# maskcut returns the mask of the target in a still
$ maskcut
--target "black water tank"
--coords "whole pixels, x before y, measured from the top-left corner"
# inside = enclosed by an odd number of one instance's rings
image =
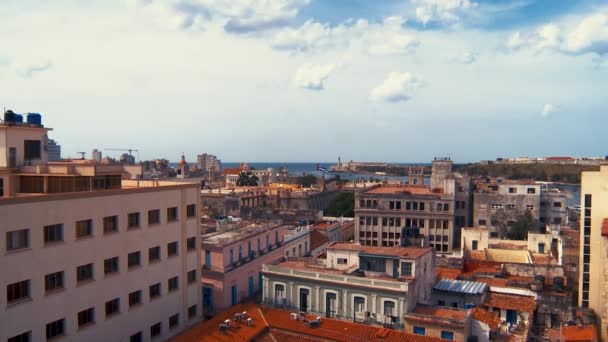
[[[7,123],[17,123],[18,121],[18,114],[16,114],[11,110],[6,110],[4,114],[4,122]]]

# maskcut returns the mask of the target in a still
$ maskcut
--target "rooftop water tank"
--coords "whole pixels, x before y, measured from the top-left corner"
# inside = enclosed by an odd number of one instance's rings
[[[15,121],[13,122],[18,123],[23,123],[23,116],[19,114],[15,114]]]
[[[41,115],[38,113],[28,113],[27,116],[27,123],[37,125],[41,125]]]
[[[17,114],[16,114],[11,110],[6,110],[4,114],[4,122],[7,123],[13,123],[17,122]]]

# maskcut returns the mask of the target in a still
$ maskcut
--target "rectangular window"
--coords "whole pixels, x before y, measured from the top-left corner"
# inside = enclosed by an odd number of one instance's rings
[[[401,275],[404,276],[412,276],[412,263],[408,262],[402,262],[401,265]]]
[[[561,208],[562,207],[562,203],[560,202],[554,202],[553,205],[553,207],[557,208]]]
[[[24,229],[22,230],[10,231],[6,233],[6,247],[7,251],[13,251],[21,249],[29,248],[29,229]]]
[[[480,219],[479,221],[478,219],[478,225],[483,226],[487,225],[486,224],[486,220],[484,220]]]
[[[136,291],[129,293],[129,306],[132,307],[138,305],[142,303],[142,292],[143,291],[139,290],[137,291]]]
[[[154,209],[156,210],[149,210],[148,213],[148,225],[152,225],[159,224],[160,222],[160,210],[158,209]]]
[[[187,210],[187,217],[190,218],[195,217],[196,215],[196,204],[189,204],[191,205],[187,205],[186,212]]]
[[[398,210],[402,209],[401,208],[401,201],[397,201],[395,205],[395,208]]]
[[[534,205],[526,205],[526,209],[530,211],[534,210]]]
[[[196,250],[196,237],[192,237],[187,239],[187,249],[188,251],[192,251]]]
[[[584,207],[587,208],[591,208],[592,206],[592,195],[590,194],[585,194],[584,201]]]
[[[159,261],[161,257],[160,246],[156,246],[156,247],[149,248],[149,261],[150,263],[154,262]]]
[[[39,140],[24,140],[24,159],[27,160],[36,160],[41,159],[41,141]]]
[[[4,179],[2,178],[0,178],[0,198],[4,196]]]
[[[425,209],[425,202],[420,202],[419,206],[419,210],[422,211],[426,210]]]
[[[140,228],[140,213],[138,212],[134,212],[136,213],[129,213],[128,216],[128,229]]]
[[[149,295],[150,299],[156,298],[161,296],[161,285],[162,284],[159,283],[149,286]]]
[[[46,324],[46,336],[47,340],[56,337],[64,335],[65,331],[65,319],[62,319]]]
[[[78,313],[78,326],[79,328],[86,325],[95,323],[94,310],[94,308],[89,308]]]
[[[441,338],[445,340],[448,340],[453,341],[454,339],[454,333],[450,331],[446,331],[442,330],[441,333]]]
[[[56,224],[52,225],[48,225],[44,227],[44,243],[47,244],[58,242],[60,242],[64,240],[63,235],[63,224]]]
[[[178,208],[176,207],[170,207],[172,208],[167,208],[167,221],[169,222],[173,222],[178,220]]]
[[[151,337],[154,338],[160,336],[162,332],[162,322],[159,322],[151,326],[150,331]]]
[[[347,264],[347,259],[345,258],[337,258],[337,263],[340,264]]]
[[[175,314],[169,317],[169,328],[172,329],[176,327],[179,323],[179,314]]]
[[[141,265],[141,252],[139,251],[135,252],[133,252],[128,254],[128,266],[129,268],[136,267]]]
[[[393,201],[389,201],[389,209],[394,209],[395,207],[395,202]]]
[[[177,256],[178,254],[178,244],[175,240],[175,242],[172,242],[167,245],[167,251],[168,257]]]
[[[168,289],[170,292],[173,291],[177,290],[179,285],[178,284],[178,277],[176,276],[177,277],[173,277],[168,280]]]
[[[443,211],[449,211],[449,205],[448,203],[444,203],[443,206]]]
[[[119,272],[119,257],[115,257],[104,260],[104,274],[106,275],[113,274]]]
[[[534,194],[536,193],[536,189],[534,188],[528,188],[527,191],[528,194]]]
[[[143,335],[141,331],[137,332],[137,333],[130,336],[129,342],[143,342]]]
[[[25,280],[23,281],[7,285],[7,303],[10,304],[28,299],[30,298],[30,280]]]
[[[61,272],[57,272],[45,275],[45,291],[48,293],[54,291],[59,290],[64,288],[64,271],[59,271]]]
[[[18,335],[17,335],[7,339],[7,342],[30,342],[31,340],[31,331],[29,331]]]
[[[105,308],[106,318],[119,313],[120,311],[120,298],[116,298],[114,299],[106,302],[105,304]]]
[[[426,334],[426,329],[424,327],[414,326],[413,331],[414,334],[425,336]]]
[[[412,210],[418,210],[418,202],[412,202]]]
[[[197,316],[197,305],[193,305],[188,308],[188,318],[191,319]]]
[[[103,228],[104,234],[108,234],[118,232],[118,216],[114,215],[114,216],[103,217]]]
[[[94,279],[93,267],[92,263],[80,266],[77,267],[77,282],[82,283],[80,282],[90,281]]]
[[[477,240],[473,240],[472,243],[472,250],[474,251],[478,250],[478,242]]]
[[[196,270],[192,270],[187,272],[187,278],[188,284],[191,284],[196,282]]]
[[[509,193],[513,193],[513,194],[517,193],[517,188],[511,187],[509,189]]]
[[[82,238],[92,236],[92,221],[93,220],[89,219],[87,220],[76,221],[76,238]]]

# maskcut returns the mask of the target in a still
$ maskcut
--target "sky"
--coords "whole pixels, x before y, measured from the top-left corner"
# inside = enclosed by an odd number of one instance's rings
[[[54,129],[48,135],[61,144],[63,157],[78,157],[77,151],[117,148],[138,149],[141,159],[166,158],[176,162],[183,152],[190,162],[200,153],[213,153],[224,161],[271,162],[337,161],[339,155],[344,160],[402,162],[427,162],[434,157],[447,156],[458,162],[521,156],[607,156],[606,129],[608,121],[608,0],[87,0],[1,0],[0,9],[0,105],[18,113],[37,112],[43,115],[43,124]],[[103,155],[118,156],[119,152],[105,150]]]

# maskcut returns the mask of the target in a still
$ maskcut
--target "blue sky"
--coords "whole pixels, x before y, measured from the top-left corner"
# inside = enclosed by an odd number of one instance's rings
[[[551,155],[602,156],[608,154],[602,128],[608,126],[608,2],[597,0],[203,0],[137,0],[59,1],[5,0],[0,5],[0,97],[2,105],[17,112],[41,112],[46,125],[55,129],[49,135],[61,143],[65,157],[96,148],[138,148],[142,158],[164,157],[176,161],[183,151],[189,161],[202,152],[214,153],[226,161],[335,161],[340,154],[343,160],[380,160],[398,162],[425,162],[436,156],[450,155],[457,162],[512,156],[542,156]]]

